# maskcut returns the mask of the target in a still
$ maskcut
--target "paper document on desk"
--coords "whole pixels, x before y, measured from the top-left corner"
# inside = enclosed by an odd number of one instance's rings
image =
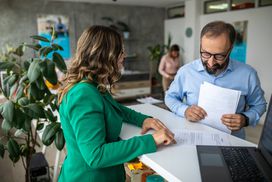
[[[221,133],[223,134],[217,133],[205,132],[201,131],[191,130],[172,130],[172,131],[175,135],[175,139],[178,144],[187,145],[194,145],[192,146],[199,145],[211,145],[226,146],[230,146],[230,143],[227,134]]]
[[[218,129],[227,133],[231,133],[231,131],[222,123],[221,119],[222,115],[227,114],[234,114],[236,111],[239,101],[241,93],[241,91],[239,91],[231,89],[224,88],[211,84],[207,82],[204,82],[200,87],[200,91],[199,95],[198,106],[202,107],[205,111],[206,111],[207,115],[205,119],[200,121],[202,123],[210,126],[214,128]]]
[[[152,97],[146,97],[144,98],[138,98],[137,101],[141,103],[143,103],[146,104],[144,103],[153,104],[162,103],[164,101],[157,99],[156,99]]]

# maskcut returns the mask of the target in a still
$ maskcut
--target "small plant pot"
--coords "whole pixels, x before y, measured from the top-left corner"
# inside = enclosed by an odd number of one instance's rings
[[[131,32],[123,32],[124,39],[129,39],[130,33]]]

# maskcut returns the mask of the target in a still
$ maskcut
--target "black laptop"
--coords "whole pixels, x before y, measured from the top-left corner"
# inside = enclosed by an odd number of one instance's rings
[[[258,148],[252,147],[221,146],[197,146],[198,159],[200,168],[201,176],[203,182],[231,182],[229,181],[238,182],[272,182],[272,95],[271,97],[264,125],[259,143]]]

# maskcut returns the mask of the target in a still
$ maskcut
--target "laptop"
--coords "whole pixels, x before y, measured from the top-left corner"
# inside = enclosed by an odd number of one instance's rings
[[[258,147],[249,147],[227,146],[197,146],[197,150],[198,158],[202,181],[205,182],[232,182],[230,181],[237,182],[266,182],[272,181],[272,96],[271,96],[267,112],[266,117]]]

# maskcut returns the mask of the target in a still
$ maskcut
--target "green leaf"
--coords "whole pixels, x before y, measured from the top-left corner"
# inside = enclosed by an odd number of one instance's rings
[[[9,62],[0,62],[0,70],[3,71],[13,68],[14,64],[15,63]]]
[[[29,101],[27,97],[23,97],[18,100],[19,105],[24,106],[28,105],[29,103]]]
[[[65,72],[67,71],[67,67],[62,57],[59,53],[55,52],[53,54],[53,61],[56,65],[60,71]]]
[[[24,51],[24,45],[21,45],[17,48],[16,49],[13,53],[16,54],[16,55],[21,57],[22,55],[23,57]]]
[[[24,69],[27,70],[28,70],[29,66],[30,66],[30,62],[28,61],[24,61],[23,64]]]
[[[26,118],[24,113],[20,110],[22,109],[18,109],[18,108],[14,110],[15,116],[14,114],[14,118],[12,122],[12,123],[15,128],[20,129],[24,126],[25,118]]]
[[[28,75],[24,75],[19,81],[19,83],[20,85],[29,78],[26,76]]]
[[[54,51],[52,50],[54,49],[48,46],[41,48],[40,51],[40,55],[44,56],[45,58],[50,52]]]
[[[4,158],[5,150],[4,145],[0,143],[0,155],[2,158],[3,159]]]
[[[27,156],[28,152],[29,154],[29,149],[27,145],[26,144],[22,144],[21,143],[20,148],[21,155],[26,156]]]
[[[33,49],[37,51],[41,48],[41,45],[39,44],[33,44],[35,45],[31,44],[26,44],[25,46]]]
[[[29,36],[32,38],[36,40],[42,41],[45,42],[51,42],[46,38],[41,36],[35,35],[33,36]]]
[[[31,103],[33,104],[30,104],[26,106],[25,107],[24,109],[25,113],[31,117],[37,119],[41,118],[45,118],[45,116],[44,112],[43,107],[36,103]]]
[[[16,101],[24,95],[24,87],[21,85],[20,84],[16,92],[16,96],[15,99]]]
[[[37,126],[37,130],[39,130],[43,129],[44,125],[44,123],[39,123]]]
[[[45,111],[45,115],[47,119],[53,122],[56,122],[55,118],[52,111],[50,110],[52,109],[47,109],[49,110]]]
[[[12,76],[13,75],[11,75],[7,76],[5,79],[4,77],[3,84],[6,85],[7,85],[9,80]]]
[[[55,144],[56,148],[60,151],[62,150],[65,144],[65,141],[62,129],[60,127],[60,130],[56,133],[55,140]]]
[[[31,119],[26,117],[23,127],[23,130],[27,131],[27,132],[31,130],[31,122],[32,120]]]
[[[63,51],[63,49],[60,45],[56,44],[53,44],[51,45],[54,50],[57,51],[55,50],[59,50]]]
[[[28,77],[30,82],[32,83],[36,81],[40,75],[41,74],[39,64],[40,60],[36,60],[38,59],[35,60],[31,63],[29,68],[28,71],[27,75]]]
[[[58,80],[57,75],[55,69],[55,64],[51,61],[47,59],[45,61],[47,65],[47,67],[46,72],[43,72],[44,77],[52,84],[54,85],[57,84]]]
[[[15,85],[14,83],[10,89],[10,96],[13,96],[14,95],[16,90],[17,90],[18,84],[16,81]]]
[[[39,89],[35,83],[31,83],[29,89],[29,94],[34,98],[37,100],[39,100],[43,99],[44,95],[44,91],[43,90],[39,90]]]
[[[53,123],[52,123],[46,126],[46,127],[43,133],[42,140],[43,144],[47,146],[48,146],[54,141],[55,135],[59,130],[60,128],[60,124],[55,122]]]
[[[17,75],[15,74],[13,74],[8,81],[9,86],[12,86],[17,80]]]
[[[4,118],[8,121],[11,122],[13,120],[14,112],[14,105],[12,101],[9,100],[7,101],[3,104],[3,112],[1,113]]]
[[[7,151],[8,149],[10,159],[15,163],[19,160],[20,156],[20,148],[18,144],[14,139],[10,138],[7,144]]]
[[[3,131],[7,134],[8,132],[12,127],[11,123],[5,119],[3,119],[1,127],[2,127]]]
[[[45,84],[42,76],[40,76],[35,82],[35,83],[38,89],[39,88],[40,90],[44,90],[46,87],[46,85]]]

